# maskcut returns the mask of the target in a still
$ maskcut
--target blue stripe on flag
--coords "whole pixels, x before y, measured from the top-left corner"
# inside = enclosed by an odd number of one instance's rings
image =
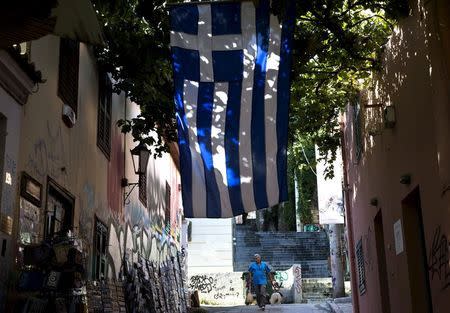
[[[173,69],[175,77],[182,77],[185,79],[193,81],[200,81],[200,59],[198,50],[192,50],[176,47],[172,47]]]
[[[183,102],[184,78],[176,78],[174,81],[176,111],[178,134],[180,157],[180,166],[182,189],[182,197],[185,217],[194,217],[193,211],[192,190],[192,160],[189,145],[189,133],[188,131]]]
[[[220,195],[215,176],[215,170],[213,165],[211,137],[212,115],[214,91],[214,83],[209,83],[201,82],[199,86],[197,114],[197,136],[204,165],[206,196],[206,211],[207,217],[220,217],[221,213]]]
[[[286,11],[288,15],[283,24],[281,41],[280,62],[278,77],[278,92],[277,123],[278,152],[277,157],[277,165],[279,188],[280,189],[279,198],[280,203],[288,200],[287,173],[287,149],[288,127],[288,115],[290,100],[290,74],[292,53],[291,49],[292,45],[292,40],[294,28],[295,10],[295,1],[288,1],[288,7]]]
[[[212,27],[212,36],[222,35],[237,34],[241,34],[241,3],[211,3]]]
[[[240,174],[239,143],[239,130],[241,98],[242,85],[242,81],[229,82],[228,99],[226,117],[225,140],[226,163],[227,171],[227,178],[230,200],[234,216],[240,215],[245,212],[242,200]]]
[[[184,5],[180,6],[175,6],[171,8],[170,13],[171,30],[178,32],[181,32],[194,35],[197,35],[198,31],[198,22],[199,16],[197,6],[193,5]]]
[[[269,0],[261,0],[256,10],[257,55],[254,73],[253,101],[252,108],[251,134],[252,150],[253,172],[253,185],[256,209],[267,208],[268,202],[266,188],[266,165],[265,142],[265,120],[264,99],[267,57],[268,53],[270,26],[269,5]]]
[[[213,60],[214,82],[226,82],[238,80],[241,80],[243,75],[243,50],[237,50],[233,51],[212,51]]]

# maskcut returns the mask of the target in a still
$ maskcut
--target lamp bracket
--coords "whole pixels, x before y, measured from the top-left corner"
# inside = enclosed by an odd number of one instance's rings
[[[128,199],[130,195],[135,188],[135,187],[139,185],[139,182],[133,183],[129,183],[127,178],[122,178],[121,182],[121,186],[124,188],[129,187],[128,191],[124,190],[124,205],[126,205],[130,203],[130,202]]]

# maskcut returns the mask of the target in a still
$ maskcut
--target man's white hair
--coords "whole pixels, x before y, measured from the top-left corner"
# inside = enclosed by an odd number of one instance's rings
[[[261,258],[259,254],[254,254],[254,258]]]

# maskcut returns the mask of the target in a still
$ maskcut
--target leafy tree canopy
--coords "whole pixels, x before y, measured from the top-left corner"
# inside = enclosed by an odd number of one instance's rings
[[[408,14],[407,0],[296,0],[297,20],[294,38],[290,124],[291,143],[304,140],[318,144],[324,156],[326,151],[332,151],[330,165],[335,156],[335,152],[340,142],[340,132],[337,118],[340,112],[355,94],[369,83],[372,72],[380,67],[380,54],[396,20]],[[93,0],[104,29],[107,45],[97,51],[100,64],[106,71],[111,72],[117,83],[116,90],[126,92],[130,99],[140,105],[142,113],[136,118],[129,121],[123,120],[119,124],[124,132],[131,131],[134,138],[147,143],[154,148],[155,156],[167,150],[167,143],[176,139],[176,127],[174,117],[172,74],[170,62],[168,8],[165,0]],[[283,3],[289,0],[272,0],[272,11],[282,19],[285,15]],[[157,133],[156,137],[146,136],[151,130]],[[257,6],[259,1],[253,0]]]

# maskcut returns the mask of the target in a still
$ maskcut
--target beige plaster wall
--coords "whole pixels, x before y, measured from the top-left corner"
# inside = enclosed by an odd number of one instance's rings
[[[138,182],[133,172],[129,150],[135,146],[129,135],[124,136],[116,126],[117,120],[125,117],[125,108],[127,117],[135,117],[139,112],[139,107],[125,100],[123,95],[113,94],[111,142],[111,155],[109,160],[97,145],[98,75],[98,71],[92,48],[80,43],[79,87],[77,120],[73,128],[68,128],[61,119],[63,103],[57,95],[59,56],[59,38],[55,36],[48,36],[31,43],[31,59],[47,81],[39,86],[38,91],[31,96],[23,109],[23,124],[20,140],[20,155],[17,170],[26,172],[43,185],[44,205],[46,201],[47,176],[51,178],[75,197],[74,232],[83,239],[87,252],[92,251],[95,216],[109,227],[109,245],[108,250],[109,276],[117,277],[120,267],[122,257],[127,250],[132,251],[136,255],[140,253],[149,258],[153,249],[152,257],[162,261],[176,251],[178,230],[181,226],[179,180],[179,175],[169,154],[158,160],[151,158],[148,168],[147,192],[149,201],[147,208],[139,201],[137,187],[131,194],[129,203],[123,204],[123,189],[120,185],[121,178],[126,177],[131,182]],[[172,232],[164,232],[163,220],[166,180],[171,185],[172,195]],[[92,259],[88,257],[88,271],[90,274]],[[43,204],[42,213],[46,210]]]

